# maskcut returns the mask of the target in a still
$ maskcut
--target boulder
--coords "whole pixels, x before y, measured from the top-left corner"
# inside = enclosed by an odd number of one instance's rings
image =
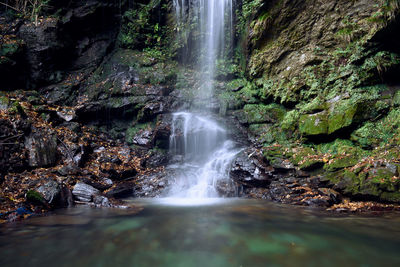
[[[93,201],[97,206],[106,207],[110,207],[112,206],[108,198],[100,195],[96,195],[93,197]]]
[[[233,162],[229,174],[232,179],[237,183],[251,186],[264,187],[268,186],[270,184],[271,180],[270,176],[265,172],[265,170],[260,167],[255,160],[244,151],[239,153]]]
[[[338,132],[342,131],[358,123],[362,120],[368,118],[362,114],[362,103],[354,102],[349,99],[341,100],[339,96],[338,99],[334,99],[325,103],[326,110],[317,113],[311,114],[304,114],[300,116],[299,121],[299,129],[301,133],[306,136],[331,135]]]
[[[78,182],[74,187],[72,191],[73,196],[80,201],[87,202],[92,202],[95,196],[100,195],[100,191],[97,189],[91,186],[81,182]]]
[[[37,187],[37,192],[39,192],[49,204],[54,205],[54,203],[58,201],[60,196],[61,190],[61,188],[59,184],[55,181],[49,181],[47,182],[38,188]]]
[[[329,130],[328,115],[326,111],[325,111],[314,114],[305,114],[300,116],[299,121],[299,130],[303,135],[310,136],[319,135],[323,135],[327,134]]]

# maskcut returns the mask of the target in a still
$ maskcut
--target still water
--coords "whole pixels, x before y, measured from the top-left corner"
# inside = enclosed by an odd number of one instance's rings
[[[273,204],[266,201],[209,199],[205,202],[157,199],[131,201],[143,208],[138,214],[129,210],[103,209],[80,207],[58,211],[53,215],[0,226],[0,266],[175,266],[308,266],[400,266],[400,214],[390,214],[378,217],[366,216],[337,215],[303,208]]]

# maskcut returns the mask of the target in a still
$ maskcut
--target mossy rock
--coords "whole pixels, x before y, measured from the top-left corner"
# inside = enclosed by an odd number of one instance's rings
[[[392,143],[396,143],[396,140],[398,140],[400,132],[400,108],[393,108],[388,114],[387,116],[378,121],[365,123],[364,125],[353,132],[351,136],[352,140],[360,144],[362,147],[369,148],[380,145],[384,145]]]
[[[334,106],[328,117],[328,121],[329,125],[328,130],[328,134],[330,134],[335,133],[335,132],[344,128],[348,127],[353,124],[357,111],[358,111],[357,104],[355,106],[352,102],[347,101],[345,102],[344,102]]]
[[[34,190],[29,190],[26,194],[26,200],[34,204],[45,204],[46,202],[46,201],[43,195],[40,193]]]
[[[300,116],[299,121],[299,132],[306,136],[325,135],[329,132],[328,113],[325,111],[314,114],[305,114]]]
[[[247,84],[240,90],[236,92],[235,91],[236,96],[239,101],[243,102],[243,106],[245,104],[257,104],[260,102],[259,95],[259,89],[253,84],[249,82],[247,82]]]
[[[291,158],[292,164],[293,162],[296,166],[297,165],[306,157],[311,155],[315,155],[316,153],[312,148],[308,147],[301,147],[303,148],[299,148],[295,153],[294,152]]]
[[[274,126],[271,124],[253,124],[249,126],[249,131],[251,135],[255,137],[257,142],[266,145],[270,145],[275,143],[284,144],[282,143],[287,143],[287,138],[284,132],[280,131]]]
[[[280,124],[281,129],[285,131],[290,131],[294,132],[296,129],[300,116],[300,114],[298,110],[292,110],[288,112],[287,112],[283,118]]]
[[[332,160],[327,164],[326,164],[324,169],[327,171],[331,172],[346,168],[351,167],[357,164],[359,161],[357,157],[353,155],[348,155],[342,156],[338,155],[337,157]]]
[[[266,105],[260,104],[248,104],[244,106],[242,111],[238,112],[238,118],[241,123],[246,124],[260,124],[264,123],[281,121],[285,115],[286,111],[282,106],[275,104]]]
[[[305,161],[300,165],[299,166],[300,170],[309,171],[323,168],[325,163],[323,160],[319,159],[310,159]]]
[[[310,102],[306,104],[299,103],[297,106],[303,114],[312,114],[320,112],[328,109],[329,108],[329,104],[325,101],[325,99],[320,97],[316,97]]]
[[[137,124],[133,126],[128,128],[125,133],[125,141],[129,144],[133,144],[133,138],[142,130],[149,129],[153,129],[155,125],[155,124],[154,120],[153,122],[141,123],[137,123]]]
[[[267,146],[263,148],[263,156],[272,164],[277,161],[282,161],[282,159],[288,159],[292,157],[293,155],[293,153],[289,152],[285,147],[285,146],[278,145],[280,146],[271,145],[273,146]]]
[[[246,86],[247,82],[246,80],[242,79],[235,79],[226,84],[226,89],[230,91],[234,92],[238,91],[242,89]]]
[[[15,64],[14,58],[15,58],[18,53],[22,51],[21,47],[22,47],[21,43],[22,42],[13,40],[15,42],[5,43],[0,45],[0,65],[7,64],[7,65],[11,64]]]
[[[321,135],[331,135],[350,126],[359,121],[357,117],[360,109],[359,104],[354,102],[350,100],[343,100],[334,103],[330,103],[329,108],[320,112],[313,114],[304,114],[300,116],[299,123],[299,129],[302,134],[306,136]],[[320,104],[319,108],[325,107],[329,104]]]

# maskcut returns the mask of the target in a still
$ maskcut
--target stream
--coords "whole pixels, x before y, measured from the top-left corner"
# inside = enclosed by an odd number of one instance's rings
[[[127,200],[145,209],[135,215],[131,210],[103,209],[80,207],[56,211],[52,216],[34,218],[11,225],[2,225],[0,229],[0,266],[175,266],[331,266],[400,266],[400,258],[398,252],[400,245],[400,215],[394,213],[380,217],[331,214],[301,207],[286,206],[258,200],[220,199],[211,198],[194,201],[179,201],[168,199]]]

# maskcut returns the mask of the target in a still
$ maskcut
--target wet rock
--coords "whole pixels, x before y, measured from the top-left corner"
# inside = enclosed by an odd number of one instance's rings
[[[91,186],[101,191],[107,190],[108,189],[112,187],[114,183],[113,182],[112,180],[108,178],[96,179],[93,177],[83,177],[85,178],[81,178],[81,181],[86,184]]]
[[[83,170],[74,164],[69,164],[61,167],[57,172],[62,176],[77,175],[81,173],[82,171]]]
[[[118,199],[120,198],[131,197],[133,194],[133,188],[134,186],[130,183],[122,183],[113,188],[109,191],[106,194],[107,197],[110,197]]]
[[[152,150],[149,155],[145,162],[145,167],[148,168],[154,168],[166,165],[168,162],[168,156],[166,151],[156,150]]]
[[[54,203],[58,201],[61,192],[61,188],[59,184],[55,181],[48,181],[43,185],[38,188],[37,187],[37,192],[38,192],[43,195],[44,198],[49,204],[54,205]]]
[[[174,183],[173,178],[178,174],[173,170],[164,170],[166,171],[146,175],[142,175],[138,177],[135,181],[134,188],[134,193],[135,197],[157,197],[161,195],[170,185]]]
[[[106,163],[121,164],[122,162],[120,158],[116,155],[108,154],[102,154],[98,159],[99,162],[102,163]]]
[[[56,115],[57,114],[59,118],[63,119],[64,121],[69,122],[75,119],[76,117],[75,111],[73,110],[67,110],[63,109],[65,110],[57,111]]]
[[[223,197],[236,197],[237,195],[237,187],[232,181],[228,180],[218,180],[216,185],[216,189],[220,196]]]
[[[91,186],[81,182],[78,182],[74,187],[72,191],[73,196],[80,201],[86,202],[90,202],[93,201],[94,196],[99,195],[100,195],[100,191],[97,189]]]
[[[20,38],[26,43],[27,51],[26,57],[29,65],[30,73],[30,80],[35,84],[42,84],[49,81],[55,82],[60,81],[61,77],[53,74],[54,68],[54,58],[57,58],[57,53],[62,49],[63,45],[58,38],[59,24],[58,20],[53,19],[51,20],[44,20],[44,22],[36,26],[32,23],[26,23],[21,26],[19,33]]]
[[[73,196],[73,195],[70,189],[64,184],[61,185],[60,200],[60,206],[63,207],[71,207],[74,205]]]
[[[330,188],[318,188],[318,191],[321,195],[329,197],[329,203],[330,205],[339,203],[342,199],[342,198],[341,194],[334,190]]]
[[[303,202],[309,206],[327,207],[331,206],[332,204],[331,200],[329,197],[325,196],[317,196],[319,197],[305,199]]]
[[[154,130],[154,143],[158,148],[165,149],[169,149],[169,144],[171,132],[172,117],[169,115],[163,114],[158,116],[157,120],[157,124]]]
[[[103,196],[97,195],[93,197],[93,200],[94,204],[95,204],[102,207],[110,207],[112,206],[108,198]]]
[[[277,170],[286,171],[294,170],[294,166],[293,163],[288,160],[277,158],[272,162],[272,167]]]
[[[73,163],[80,167],[83,167],[87,160],[91,151],[91,148],[88,146],[80,145],[78,149],[74,152],[73,161]]]
[[[154,131],[145,129],[146,130],[140,130],[138,134],[134,136],[132,142],[137,145],[142,146],[148,147],[152,146],[153,138],[153,132]]]
[[[34,167],[47,167],[56,165],[58,155],[57,148],[57,139],[56,135],[42,133],[35,130],[25,139],[25,145],[28,151],[29,155],[28,162],[29,160],[29,166]]]
[[[151,102],[153,103],[148,103],[139,111],[138,116],[138,121],[141,122],[151,121],[154,118],[159,114],[164,113],[166,109],[164,103],[160,102]]]
[[[233,162],[230,172],[230,177],[236,182],[252,186],[256,186],[260,187],[264,186],[268,186],[271,181],[269,175],[265,173],[265,171],[255,164],[255,161],[244,151],[239,153]]]
[[[108,174],[109,179],[116,181],[126,180],[134,178],[137,174],[138,173],[137,170],[128,166],[126,166],[126,168],[121,169],[123,170],[111,169],[103,169],[102,171],[107,174]]]

